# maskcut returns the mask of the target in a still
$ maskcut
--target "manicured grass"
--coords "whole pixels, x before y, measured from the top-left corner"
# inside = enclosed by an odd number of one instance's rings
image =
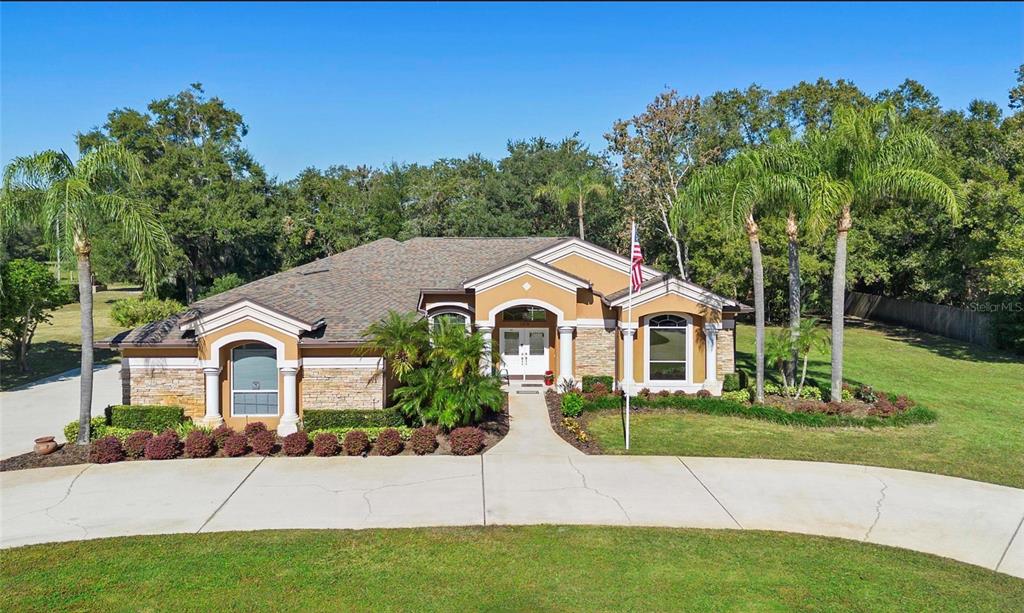
[[[81,316],[80,303],[73,303],[54,310],[50,324],[41,324],[36,332],[29,356],[30,373],[21,373],[15,361],[0,360],[0,389],[5,390],[78,367],[81,360]],[[98,292],[94,295],[94,334],[97,341],[124,330],[109,317],[114,300],[137,296],[141,293],[138,287],[112,287],[108,291]],[[116,352],[97,349],[94,354],[97,363],[109,362],[116,358]]]
[[[700,611],[1012,611],[1024,601],[1024,581],[939,557],[848,541],[773,533],[632,528],[526,526],[522,527],[346,531],[283,531],[138,537],[27,547],[4,552],[0,589],[0,610],[148,610],[187,611],[320,610],[567,611],[571,610]]]
[[[803,428],[740,418],[703,415],[672,410],[633,414],[631,425],[631,454],[753,457],[829,461],[875,465],[940,473],[1024,488],[1024,358],[900,328],[852,324],[847,327],[845,360],[847,381],[854,384],[865,383],[885,391],[906,394],[939,415],[935,424],[870,430]],[[623,453],[620,411],[605,411],[588,417],[587,427],[607,453]],[[739,366],[753,372],[753,328],[741,325],[737,335]],[[829,378],[829,354],[813,355],[808,374],[826,386]]]

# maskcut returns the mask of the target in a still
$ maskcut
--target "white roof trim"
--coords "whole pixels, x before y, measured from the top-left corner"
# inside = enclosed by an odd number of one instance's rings
[[[587,289],[591,286],[585,282],[559,270],[530,259],[525,259],[495,271],[465,282],[464,287],[474,289],[478,292],[486,290],[516,278],[525,274],[529,274],[550,284],[575,294],[577,289]]]
[[[544,263],[549,264],[568,255],[576,255],[616,271],[624,273],[628,276],[630,272],[631,262],[628,258],[619,255],[577,238],[573,238],[557,244],[533,255],[532,258]],[[648,278],[660,276],[665,273],[646,265],[641,267]]]
[[[198,335],[202,336],[236,323],[247,320],[256,322],[271,328],[294,335],[312,330],[314,325],[301,321],[248,300],[241,300],[220,309],[185,322],[180,325],[180,330],[195,330]]]
[[[733,304],[733,301],[726,299],[696,285],[673,277],[661,282],[642,289],[638,292],[633,294],[633,305],[637,306],[659,297],[670,294],[677,294],[720,311],[726,304]],[[629,296],[627,295],[610,302],[611,306],[624,306],[628,304]]]

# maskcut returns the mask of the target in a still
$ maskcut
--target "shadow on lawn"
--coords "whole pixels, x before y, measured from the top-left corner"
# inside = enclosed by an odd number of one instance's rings
[[[33,344],[29,356],[30,371],[24,373],[20,371],[15,360],[0,359],[0,371],[2,375],[0,382],[0,390],[7,391],[19,387],[30,388],[42,383],[47,379],[54,376],[79,367],[81,362],[81,345],[58,341],[48,341]],[[118,352],[106,349],[94,349],[94,358],[96,365],[114,362]]]

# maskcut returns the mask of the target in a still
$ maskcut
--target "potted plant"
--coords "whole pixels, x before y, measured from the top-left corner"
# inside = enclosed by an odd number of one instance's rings
[[[554,384],[554,374],[552,370],[546,370],[544,376],[544,383],[546,386],[550,386]]]

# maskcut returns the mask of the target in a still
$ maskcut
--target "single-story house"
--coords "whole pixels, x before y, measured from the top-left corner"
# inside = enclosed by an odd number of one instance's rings
[[[542,378],[550,370],[558,380],[579,380],[586,375],[610,375],[616,385],[628,390],[706,390],[719,395],[723,375],[734,371],[734,325],[736,315],[750,308],[647,266],[644,284],[633,296],[631,318],[627,309],[630,265],[629,259],[580,239],[528,238],[416,238],[401,242],[386,238],[255,281],[193,304],[187,312],[125,332],[96,345],[121,351],[124,404],[180,404],[195,421],[211,426],[226,422],[237,428],[252,420],[263,421],[283,434],[295,431],[305,409],[384,407],[393,384],[380,374],[380,359],[361,350],[364,329],[391,311],[418,312],[432,321],[444,317],[485,335],[502,357],[495,367],[512,382]]]

